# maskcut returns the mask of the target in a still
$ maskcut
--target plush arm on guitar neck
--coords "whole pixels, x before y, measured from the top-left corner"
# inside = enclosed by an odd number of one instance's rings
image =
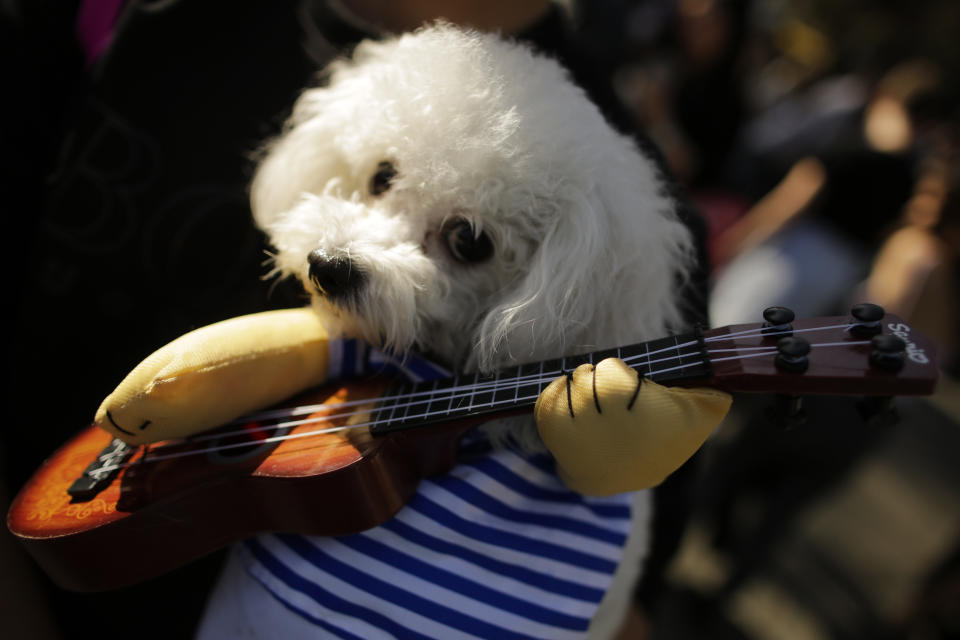
[[[142,444],[168,439],[185,437],[278,402],[304,389],[321,384],[328,378],[328,332],[310,308],[266,312],[238,317],[197,329],[178,338],[155,352],[137,366],[103,402],[95,415],[95,424],[129,444]]]
[[[585,364],[575,369],[571,376],[558,378],[547,387],[536,401],[535,416],[541,436],[557,461],[561,477],[569,487],[584,494],[606,495],[651,487],[660,483],[692,456],[725,416],[731,404],[730,394],[707,388],[687,389],[666,387],[647,380],[638,381],[638,374],[621,360],[610,357],[595,365]]]

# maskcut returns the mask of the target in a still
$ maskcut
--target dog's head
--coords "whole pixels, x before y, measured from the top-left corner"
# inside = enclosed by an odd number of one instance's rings
[[[330,66],[326,86],[306,90],[296,104],[284,134],[269,146],[252,185],[253,214],[276,248],[275,272],[299,276],[318,308],[344,331],[402,351],[413,346],[455,367],[490,369],[512,362],[532,360],[655,337],[679,321],[677,283],[690,261],[690,238],[653,166],[627,139],[615,133],[557,63],[495,37],[438,25],[394,40],[359,44],[352,58]]]

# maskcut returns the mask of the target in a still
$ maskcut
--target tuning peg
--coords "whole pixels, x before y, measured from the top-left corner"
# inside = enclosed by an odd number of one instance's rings
[[[851,309],[851,314],[855,322],[851,328],[851,332],[858,336],[864,337],[878,334],[882,330],[881,321],[885,314],[885,310],[879,305],[868,303],[862,303],[853,306]]]
[[[856,403],[856,407],[862,419],[869,425],[875,427],[880,427],[891,426],[899,421],[899,415],[894,404],[892,396],[871,396],[862,398]]]
[[[774,333],[778,335],[787,336],[792,335],[793,329],[791,323],[795,318],[795,314],[790,308],[779,306],[772,306],[765,309],[763,313],[764,321],[762,331],[763,334],[769,334]]]
[[[800,396],[782,395],[783,394],[774,396],[774,401],[772,405],[766,409],[765,415],[768,420],[775,425],[785,429],[791,429],[805,424],[807,419],[807,414],[803,404],[803,398]]]
[[[871,340],[871,344],[873,348],[869,358],[870,364],[875,367],[883,370],[895,372],[900,370],[904,366],[906,351],[906,343],[897,336],[889,334],[883,335],[875,335]]]
[[[809,342],[802,338],[793,336],[788,336],[780,339],[777,343],[778,354],[775,358],[775,364],[778,369],[793,373],[802,373],[809,367],[809,361],[807,356],[811,348]]]

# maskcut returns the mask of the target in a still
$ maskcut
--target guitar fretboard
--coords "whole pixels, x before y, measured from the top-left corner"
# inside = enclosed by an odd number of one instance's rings
[[[557,377],[571,372],[578,366],[585,363],[595,364],[609,357],[621,358],[642,376],[660,383],[710,377],[711,369],[702,334],[698,332],[664,338],[634,345],[516,366],[498,371],[495,375],[463,374],[448,378],[418,383],[404,383],[391,386],[375,406],[371,415],[371,434],[381,435],[410,428],[465,418],[490,416],[532,408],[541,392]]]

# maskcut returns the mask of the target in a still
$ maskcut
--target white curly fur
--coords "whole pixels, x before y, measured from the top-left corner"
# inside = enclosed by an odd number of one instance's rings
[[[349,60],[336,61],[325,73],[326,84],[303,92],[282,135],[268,146],[252,185],[253,214],[276,248],[274,272],[302,279],[317,308],[335,328],[402,351],[414,347],[456,369],[490,370],[507,365],[653,339],[677,327],[682,319],[677,287],[692,261],[692,241],[653,163],[627,138],[615,132],[557,63],[500,38],[439,24],[386,42],[362,42]],[[347,256],[366,276],[365,286],[350,304],[335,305],[318,294],[309,282],[307,254],[318,247],[331,256]],[[491,238],[495,254],[487,261],[467,265],[452,258],[439,233],[444,221],[462,217]],[[369,193],[370,179],[381,161],[392,161],[399,173],[388,191],[376,197]]]

